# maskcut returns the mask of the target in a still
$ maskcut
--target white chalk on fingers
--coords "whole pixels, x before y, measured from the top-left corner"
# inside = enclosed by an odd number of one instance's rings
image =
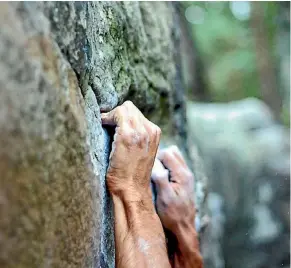
[[[174,151],[180,153],[180,151],[178,147],[176,146],[178,145],[171,145],[168,149],[172,151]]]
[[[156,159],[155,160],[154,165],[153,167],[151,176],[154,181],[156,180],[167,179],[168,181],[169,171],[170,170],[165,169],[163,165],[160,160]]]

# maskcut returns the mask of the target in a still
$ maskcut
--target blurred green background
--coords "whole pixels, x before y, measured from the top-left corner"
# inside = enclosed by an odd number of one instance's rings
[[[286,125],[290,127],[290,111],[289,107],[290,95],[290,6],[290,2],[243,2],[184,2],[184,13],[194,40],[201,62],[204,90],[208,92],[209,101],[222,102],[241,99],[247,97],[256,97],[261,99],[269,105],[279,120]]]

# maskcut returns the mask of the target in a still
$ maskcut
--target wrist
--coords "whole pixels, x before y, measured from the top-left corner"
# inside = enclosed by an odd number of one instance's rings
[[[139,182],[147,179],[145,178],[140,177],[136,178],[135,176],[118,176],[107,173],[106,178],[106,183],[109,191],[111,195],[117,199],[119,199],[128,202],[136,201],[147,200],[149,196],[151,196],[150,186],[150,182],[149,180],[148,184]]]
[[[118,191],[111,192],[114,204],[118,202],[118,203],[122,203],[126,210],[127,211],[131,213],[138,214],[145,212],[150,213],[155,213],[155,210],[151,194],[151,190],[149,186],[145,189],[139,190],[133,187],[127,186],[128,187],[124,187]]]
[[[199,251],[199,244],[198,235],[195,229],[194,224],[195,223],[188,222],[184,222],[177,225],[177,226],[174,233],[176,237],[178,244],[179,251],[183,254],[192,254],[198,251]]]
[[[131,192],[126,191],[121,193],[112,195],[115,214],[116,215],[122,211],[125,218],[124,223],[127,227],[128,232],[135,233],[137,237],[141,237],[145,239],[149,239],[152,238],[152,230],[156,230],[159,234],[164,240],[164,235],[162,225],[160,220],[155,210],[154,205],[152,201],[151,195],[145,193],[147,192],[146,190],[144,194],[136,193],[132,194]],[[152,226],[149,230],[148,226]]]

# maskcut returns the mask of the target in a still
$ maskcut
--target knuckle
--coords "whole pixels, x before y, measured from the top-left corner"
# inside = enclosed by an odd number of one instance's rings
[[[130,147],[135,146],[142,148],[146,146],[149,140],[148,135],[146,131],[142,129],[140,130],[135,129],[129,126],[122,131],[122,139],[125,144]]]
[[[180,152],[179,148],[175,145],[171,145],[169,149],[171,152],[175,152],[180,153]]]
[[[156,137],[159,139],[161,135],[162,131],[161,131],[160,127],[156,126]]]
[[[140,129],[140,130],[136,132],[134,143],[138,145],[141,148],[146,147],[149,142],[149,138],[148,134],[145,129]]]
[[[145,144],[148,142],[149,138],[149,136],[145,129],[141,130],[139,133],[140,141]]]
[[[123,103],[126,105],[133,105],[133,102],[129,100],[128,100]]]
[[[135,144],[138,138],[138,136],[137,136],[135,131],[133,130],[135,129],[132,129],[128,130],[126,137],[127,143],[130,144]]]
[[[136,108],[136,107],[133,103],[132,101],[128,100],[124,102],[123,105],[124,106],[130,109],[131,108]]]
[[[168,149],[169,153],[173,156],[181,156],[181,154],[179,148],[175,145],[171,145]]]
[[[130,128],[126,127],[126,128],[121,129],[120,134],[120,136],[122,140],[123,141],[127,143],[131,140],[132,134],[132,130],[131,132]]]
[[[169,171],[166,169],[160,169],[156,168],[158,169],[153,169],[152,171],[152,175],[151,175],[153,179],[154,180],[160,183],[167,182],[169,174]]]
[[[161,134],[161,129],[156,125],[152,123],[150,123],[149,131],[149,135],[154,139],[159,139]]]
[[[127,117],[127,121],[130,127],[134,127],[135,125],[135,120],[133,116],[132,115],[128,115]]]
[[[167,148],[164,152],[164,158],[168,159],[172,159],[174,157],[172,151],[168,149]]]
[[[116,112],[116,116],[121,117],[119,116],[124,116],[125,114],[125,112],[124,107],[120,106],[118,106],[115,111]]]

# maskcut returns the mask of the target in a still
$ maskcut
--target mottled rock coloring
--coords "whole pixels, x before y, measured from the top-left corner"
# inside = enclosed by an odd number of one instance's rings
[[[105,176],[110,150],[110,138],[106,130],[101,127],[100,110],[107,111],[127,99],[132,100],[146,116],[163,128],[165,141],[172,141],[180,146],[189,161],[186,118],[183,83],[177,74],[180,67],[177,58],[180,37],[174,7],[171,3],[159,2],[17,2],[0,4],[0,58],[0,256],[0,266],[9,268],[60,267],[114,267],[114,242],[112,205],[106,189]],[[203,213],[202,205],[198,213]]]

